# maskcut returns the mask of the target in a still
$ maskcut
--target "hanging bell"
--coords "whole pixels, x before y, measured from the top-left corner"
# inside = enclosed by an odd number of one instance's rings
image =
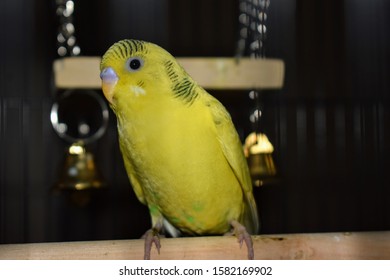
[[[101,95],[96,92],[89,90],[67,90],[59,95],[52,107],[50,119],[54,129],[60,138],[71,144],[68,148],[54,190],[57,193],[63,192],[67,194],[71,201],[80,206],[85,206],[91,199],[95,192],[94,191],[107,186],[98,169],[92,153],[85,149],[85,145],[95,142],[105,133],[108,123],[108,108]]]
[[[272,154],[274,150],[273,146],[265,134],[261,133],[255,134],[257,133],[253,132],[246,138],[244,148],[244,152],[247,159],[248,164],[253,184],[258,187],[260,186],[272,184],[277,181],[277,173],[275,165]]]
[[[86,150],[82,142],[76,142],[69,147],[66,153],[62,169],[59,175],[59,179],[55,186],[55,191],[67,191],[70,193],[70,197],[73,202],[80,206],[84,206],[90,201],[91,191],[106,187],[106,183],[98,169],[92,153]]]

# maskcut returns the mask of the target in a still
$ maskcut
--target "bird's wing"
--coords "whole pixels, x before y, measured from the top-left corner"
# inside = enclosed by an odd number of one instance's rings
[[[138,178],[137,179],[136,173],[133,166],[131,162],[131,159],[128,154],[125,141],[122,136],[119,139],[121,152],[123,157],[125,168],[126,170],[131,183],[134,191],[137,197],[140,202],[146,205],[147,204],[145,198],[141,185]]]
[[[224,106],[216,99],[210,95],[206,99],[206,104],[210,109],[215,126],[216,127],[217,137],[225,156],[240,184],[243,191],[245,202],[245,207],[244,214],[241,222],[247,227],[248,233],[257,234],[259,229],[259,221],[256,204],[252,192],[252,183],[247,163],[243,152],[242,145],[230,116]]]

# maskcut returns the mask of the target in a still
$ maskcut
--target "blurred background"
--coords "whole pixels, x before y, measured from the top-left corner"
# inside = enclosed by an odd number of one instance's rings
[[[280,90],[269,90],[262,95],[263,111],[262,126],[275,149],[273,154],[278,172],[278,182],[253,189],[262,219],[262,234],[279,233],[390,230],[390,176],[386,167],[390,166],[390,81],[390,2],[385,0],[271,0],[268,12],[267,26],[266,57],[283,59],[286,67],[284,87]],[[66,195],[53,193],[52,189],[58,180],[64,154],[69,144],[57,136],[50,122],[50,110],[57,95],[62,93],[54,87],[52,62],[57,58],[57,39],[58,20],[55,1],[37,0],[15,0],[0,2],[0,243],[14,243],[139,238],[150,226],[148,209],[138,202],[127,179],[118,146],[115,118],[111,111],[107,132],[88,147],[95,154],[96,162],[107,184],[107,189],[95,193],[88,204],[82,207],[70,202]],[[110,0],[88,1],[75,0],[74,22],[77,40],[83,56],[101,56],[112,43],[122,38],[135,38],[156,42],[176,56],[234,56],[239,32],[238,15],[238,0]],[[242,141],[251,131],[249,116],[253,104],[246,91],[211,91],[230,111]]]

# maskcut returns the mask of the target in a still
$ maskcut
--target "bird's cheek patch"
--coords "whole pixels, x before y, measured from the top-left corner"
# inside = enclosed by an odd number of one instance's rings
[[[136,97],[140,96],[141,95],[146,95],[146,91],[141,87],[132,85],[131,87],[130,85],[130,89]]]

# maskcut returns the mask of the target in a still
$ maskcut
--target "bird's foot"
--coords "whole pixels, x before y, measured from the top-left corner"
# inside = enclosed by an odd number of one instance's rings
[[[241,248],[244,241],[246,245],[248,250],[248,258],[249,260],[253,260],[254,258],[254,253],[253,244],[251,236],[247,231],[245,227],[238,222],[237,221],[233,221],[230,223],[233,228],[233,233],[238,239],[239,244],[240,242],[240,248]]]
[[[144,260],[150,260],[151,250],[153,243],[154,243],[157,249],[159,255],[160,253],[160,249],[161,247],[159,235],[159,231],[155,228],[152,228],[145,232],[145,233],[142,237],[144,240],[145,238],[144,255]]]

